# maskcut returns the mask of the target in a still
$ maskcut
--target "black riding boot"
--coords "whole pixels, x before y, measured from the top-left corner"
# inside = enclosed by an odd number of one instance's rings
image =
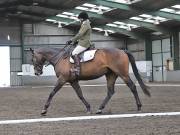
[[[74,60],[74,67],[73,72],[74,72],[76,77],[78,77],[80,74],[80,59],[78,55],[73,55],[75,56],[72,56]]]

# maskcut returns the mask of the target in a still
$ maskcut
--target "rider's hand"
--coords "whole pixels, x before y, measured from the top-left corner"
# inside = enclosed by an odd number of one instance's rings
[[[75,47],[78,43],[78,41],[75,41],[73,44]]]
[[[73,42],[71,40],[70,40],[65,43],[69,45]]]

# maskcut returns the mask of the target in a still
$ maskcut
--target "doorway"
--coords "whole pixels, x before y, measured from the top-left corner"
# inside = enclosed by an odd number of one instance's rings
[[[0,87],[6,87],[10,86],[10,54],[9,47],[0,47]]]
[[[156,40],[152,41],[152,56],[153,72],[153,81],[161,82],[162,81],[166,81],[166,77],[167,69],[166,71],[167,64],[167,60],[171,58],[171,49],[170,51],[171,46],[170,39],[168,38],[166,39]]]

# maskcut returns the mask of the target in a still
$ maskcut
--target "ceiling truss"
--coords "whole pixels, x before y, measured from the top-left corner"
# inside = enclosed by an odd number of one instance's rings
[[[160,11],[160,9],[170,7],[174,5],[180,4],[180,0],[166,0],[162,1],[152,0],[132,0],[127,3],[119,3],[112,0],[52,0],[0,0],[0,16],[3,18],[16,18],[21,20],[25,20],[34,22],[44,21],[56,24],[60,27],[67,27],[65,28],[74,27],[76,30],[78,26],[79,28],[79,23],[77,21],[77,15],[84,10],[89,14],[92,24],[93,28],[98,28],[104,31],[114,31],[111,33],[119,33],[128,37],[139,39],[143,38],[148,35],[154,32],[160,32],[163,34],[172,34],[175,28],[180,25],[180,14],[176,14],[167,12]],[[166,23],[162,21],[158,18],[164,18],[171,22],[169,26],[163,24]],[[133,19],[133,17],[142,18],[142,16],[151,16],[143,20],[139,20]],[[68,16],[67,13],[73,13],[73,16]],[[66,15],[68,17],[62,17]],[[90,7],[88,7],[88,3]],[[158,21],[156,22],[152,21]]]

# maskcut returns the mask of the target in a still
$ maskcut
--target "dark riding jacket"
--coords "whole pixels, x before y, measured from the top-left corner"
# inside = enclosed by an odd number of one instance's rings
[[[82,23],[79,31],[75,36],[76,37],[74,37],[70,40],[74,42],[78,41],[78,45],[79,45],[86,48],[90,47],[91,43],[90,38],[92,30],[91,29],[90,22],[88,19],[86,20]]]

